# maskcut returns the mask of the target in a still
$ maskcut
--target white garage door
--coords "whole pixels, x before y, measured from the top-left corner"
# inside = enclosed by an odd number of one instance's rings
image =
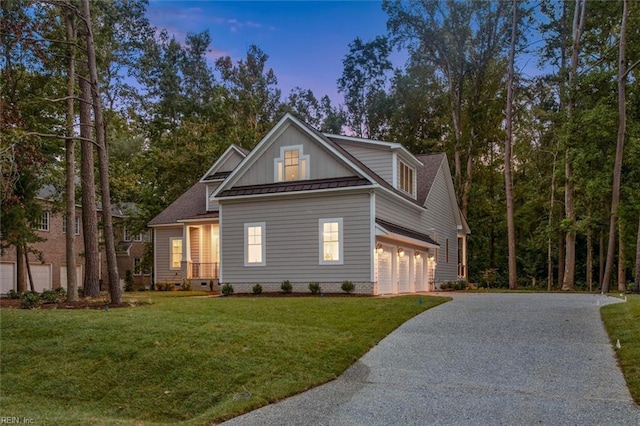
[[[16,290],[16,280],[15,263],[11,263],[0,263],[0,294],[7,294],[11,289]]]
[[[415,258],[415,291],[426,291],[426,283],[424,271],[424,262],[425,260],[423,256]]]
[[[408,293],[412,291],[411,284],[411,274],[410,270],[411,264],[410,260],[413,255],[413,252],[405,249],[403,254],[398,257],[399,264],[398,265],[398,293]]]
[[[391,250],[387,247],[385,247],[378,252],[378,294],[389,294],[393,293],[393,268],[392,255]]]
[[[52,288],[52,279],[51,264],[37,264],[35,265],[31,264],[30,266],[34,284],[35,291],[40,292]],[[28,283],[26,288],[30,289],[30,284]]]
[[[67,269],[66,265],[62,265],[60,271],[60,282],[62,287],[66,290],[68,290],[67,281]],[[78,287],[82,287],[83,286],[82,275],[82,267],[83,266],[80,265],[76,266],[76,280]]]

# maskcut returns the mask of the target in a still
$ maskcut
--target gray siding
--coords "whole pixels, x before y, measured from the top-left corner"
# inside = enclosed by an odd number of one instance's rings
[[[221,203],[221,255],[223,282],[240,283],[279,283],[285,280],[307,284],[311,281],[328,282],[340,282],[347,280],[358,282],[371,282],[370,267],[372,260],[372,245],[370,233],[370,193],[333,193],[327,196],[299,197],[290,196],[265,199],[252,199],[249,203],[226,202]],[[339,218],[343,219],[344,243],[344,265],[319,265],[319,248],[318,219],[323,218]],[[266,266],[244,267],[244,223],[266,222]]]
[[[443,169],[440,167],[425,203],[427,210],[425,214],[425,222],[431,228],[435,228],[438,232],[438,240],[440,247],[438,254],[436,273],[436,282],[457,281],[458,250],[457,233],[457,226],[454,216],[454,211],[459,207],[456,205],[452,205],[449,195]],[[449,239],[449,258],[447,263],[445,250],[446,246],[446,239]]]
[[[345,167],[318,143],[309,139],[308,135],[302,132],[291,124],[262,154],[252,165],[234,186],[239,186],[274,183],[274,160],[280,157],[280,148],[284,146],[303,145],[303,155],[309,155],[310,179],[341,177],[353,176],[354,172]]]
[[[177,227],[160,227],[156,228],[155,238],[154,242],[155,246],[155,268],[154,272],[155,276],[155,282],[167,281],[176,282],[181,282],[181,270],[170,270],[170,239],[174,237],[183,237],[183,228],[181,225]],[[184,246],[182,250],[186,249]]]
[[[240,155],[237,151],[233,150],[230,155],[228,159],[227,159],[221,164],[217,168],[216,172],[225,172],[234,170],[237,165],[245,158]]]
[[[447,189],[444,171],[440,168],[435,179],[430,193],[426,201],[427,211],[419,211],[385,194],[380,193],[376,198],[376,217],[417,231],[432,236],[436,233],[439,244],[436,272],[436,283],[457,280],[458,251],[457,246],[457,225],[454,218],[454,209],[458,206],[452,206]],[[448,263],[446,253],[446,242],[447,238],[449,249]]]
[[[358,144],[353,144],[341,142],[340,145],[369,168],[390,184],[393,184],[393,174],[392,170],[393,162],[392,153],[390,150],[386,150],[373,147],[369,147]]]

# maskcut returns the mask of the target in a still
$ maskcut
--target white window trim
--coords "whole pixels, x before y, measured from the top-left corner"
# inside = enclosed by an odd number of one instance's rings
[[[416,198],[416,183],[417,177],[416,172],[416,168],[410,165],[402,160],[398,160],[399,164],[398,165],[398,183],[397,188],[401,191],[409,195],[414,198]],[[411,184],[412,188],[411,189],[411,193],[402,188],[403,183],[400,178],[400,169],[401,171],[404,165],[407,168],[412,171],[413,178]]]
[[[274,182],[285,182],[286,180],[284,174],[284,166],[285,152],[290,151],[297,150],[299,154],[298,156],[299,160],[299,180],[308,180],[310,177],[310,166],[309,155],[303,155],[303,145],[293,145],[291,146],[286,146],[280,147],[280,157],[274,159]],[[302,164],[303,160],[305,163],[305,167],[304,169],[305,173],[303,177],[302,173],[303,169]]]
[[[49,232],[50,228],[50,212],[46,211],[45,210],[39,220],[39,222],[37,228],[38,231],[47,232]],[[42,225],[44,224],[45,226]]]
[[[169,259],[169,269],[172,270],[181,270],[182,260],[183,257],[184,259],[184,248],[185,250],[183,239],[182,237],[170,237]],[[181,263],[179,267],[174,267],[173,264],[173,240],[177,240],[181,241],[182,250],[181,257]]]
[[[137,257],[136,256],[133,260],[133,275],[136,276],[141,276],[142,274],[142,269],[140,266],[142,259]]]
[[[320,218],[318,221],[318,233],[319,255],[319,265],[344,265],[344,256],[343,243],[344,239],[343,226],[343,218]],[[338,260],[332,261],[324,260],[324,251],[323,228],[324,223],[334,223],[338,222],[338,238],[339,236],[338,244],[339,256]]]
[[[79,216],[75,216],[74,225],[74,229],[75,235],[80,235],[80,218]]]
[[[255,267],[266,266],[266,222],[255,222],[253,223],[245,223],[244,226],[244,267]],[[251,227],[261,227],[261,262],[248,262],[248,229]]]

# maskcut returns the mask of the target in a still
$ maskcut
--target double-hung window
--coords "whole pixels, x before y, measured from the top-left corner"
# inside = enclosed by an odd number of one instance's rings
[[[266,232],[266,226],[264,222],[258,223],[248,223],[244,225],[244,245],[245,251],[244,262],[244,266],[266,266],[266,246],[265,242]]]
[[[74,225],[74,229],[75,235],[80,235],[80,218],[77,216],[75,216]],[[63,215],[62,229],[63,233],[67,233],[67,217]]]
[[[37,229],[40,231],[44,231],[49,232],[50,214],[48,211],[44,211],[40,219],[37,223]]]
[[[275,159],[274,170],[274,180],[277,182],[305,180],[309,178],[309,156],[303,154],[303,145],[298,145],[294,146],[280,147],[280,157]]]
[[[343,222],[342,218],[328,218],[326,219],[319,219],[319,264],[322,265],[343,264]]]
[[[400,160],[399,165],[399,189],[413,197],[415,197],[415,169]]]
[[[177,269],[181,269],[182,256],[183,248],[183,242],[181,237],[176,237],[174,238],[170,238],[170,245],[171,249],[170,258],[170,269],[174,270]]]

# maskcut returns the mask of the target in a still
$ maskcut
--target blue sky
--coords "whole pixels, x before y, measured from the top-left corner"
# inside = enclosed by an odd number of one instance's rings
[[[151,0],[146,14],[153,26],[165,29],[179,41],[183,41],[187,33],[209,29],[212,40],[210,56],[211,64],[217,57],[229,55],[234,61],[244,58],[249,45],[256,44],[269,56],[268,66],[273,68],[284,97],[296,86],[312,90],[318,99],[325,94],[329,95],[335,105],[342,102],[342,96],[337,93],[337,80],[342,72],[342,61],[348,52],[348,44],[358,36],[367,42],[378,35],[386,35],[386,15],[382,10],[380,1],[193,1]],[[394,53],[392,60],[398,68],[404,64],[405,56],[401,53]]]

